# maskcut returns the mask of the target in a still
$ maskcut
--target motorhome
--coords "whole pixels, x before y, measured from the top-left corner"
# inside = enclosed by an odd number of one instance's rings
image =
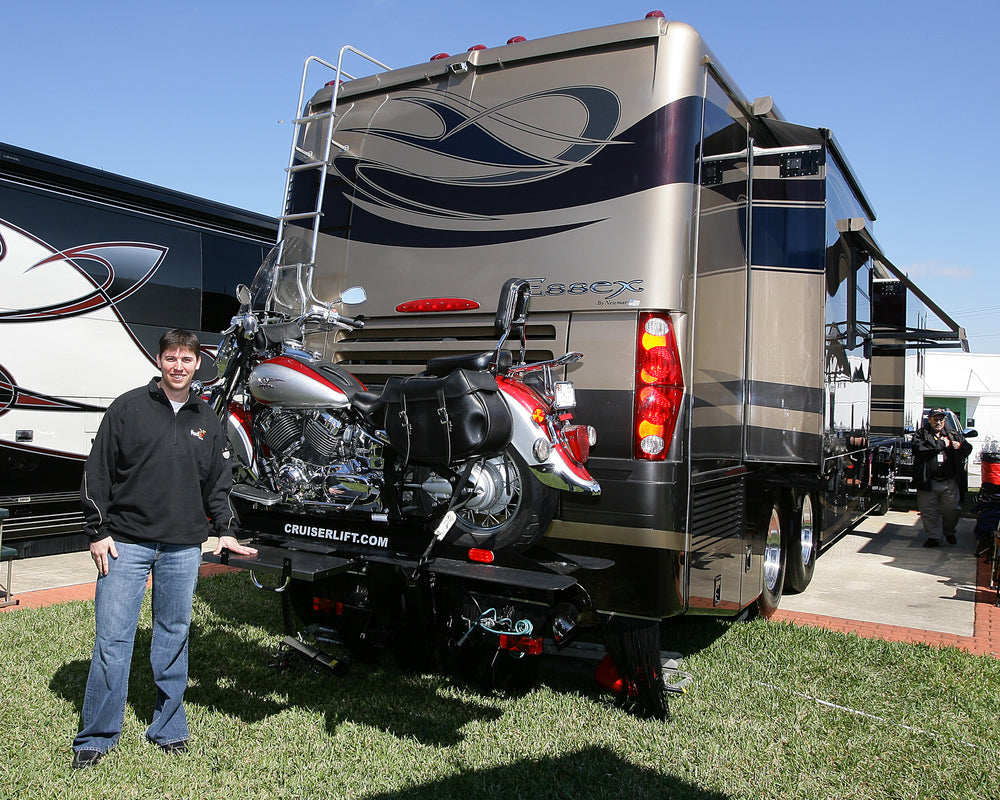
[[[4,523],[4,544],[16,547],[23,557],[85,548],[78,494],[83,464],[105,409],[116,396],[156,375],[157,341],[165,328],[182,327],[196,331],[207,346],[199,379],[215,379],[212,349],[236,308],[235,285],[249,280],[274,239],[277,225],[274,219],[6,144],[0,144],[0,474],[0,504],[12,514]]]
[[[529,279],[533,297],[527,336],[528,358],[545,359],[571,349],[586,355],[566,371],[577,390],[576,418],[599,431],[588,466],[603,489],[599,497],[565,496],[545,543],[560,553],[615,563],[580,579],[600,613],[657,620],[684,614],[738,615],[748,609],[772,613],[784,592],[805,590],[818,553],[870,511],[885,509],[892,486],[897,353],[920,338],[961,345],[965,333],[941,312],[945,330],[917,332],[899,318],[899,295],[927,299],[883,253],[873,234],[875,211],[830,130],[786,121],[770,98],[747,99],[694,28],[654,14],[644,20],[433,57],[425,63],[395,69],[348,46],[335,62],[311,58],[303,77],[280,236],[304,240],[315,268],[313,291],[330,301],[355,283],[367,289],[364,330],[314,336],[308,344],[373,386],[421,370],[429,357],[488,351],[498,288],[511,276]],[[329,67],[324,84],[311,95],[315,73]]]

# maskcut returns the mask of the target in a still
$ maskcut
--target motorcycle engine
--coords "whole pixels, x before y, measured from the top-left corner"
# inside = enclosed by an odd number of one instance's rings
[[[383,481],[381,445],[370,437],[358,426],[330,412],[318,410],[292,410],[272,407],[264,410],[256,419],[258,434],[271,453],[270,461],[276,487],[291,504],[308,504],[314,511],[316,504],[327,506],[332,510],[358,509],[381,511],[381,490]]]

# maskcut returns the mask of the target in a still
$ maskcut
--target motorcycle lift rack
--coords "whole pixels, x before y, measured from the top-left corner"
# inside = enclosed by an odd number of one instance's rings
[[[258,553],[254,556],[238,556],[225,549],[219,557],[207,552],[203,557],[206,562],[248,570],[255,587],[282,594],[292,580],[319,581],[359,566],[365,561],[382,563],[420,571],[502,585],[512,585],[535,591],[560,591],[578,583],[572,575],[536,569],[542,564],[523,557],[516,557],[525,564],[537,565],[535,570],[512,566],[477,563],[439,556],[423,563],[415,556],[365,554],[353,557],[254,543]],[[350,664],[344,659],[339,659],[300,640],[292,633],[287,603],[283,602],[284,619],[286,634],[279,647],[297,653],[312,663],[328,668],[336,673],[343,672]],[[547,656],[558,656],[558,661],[597,665],[607,654],[606,648],[598,643],[572,643],[560,645],[546,636],[542,653]],[[694,678],[680,669],[680,653],[660,651],[664,689],[669,693],[683,693]],[[567,570],[608,568],[613,563],[604,559],[554,554],[555,563],[565,564]],[[279,584],[273,587],[264,585],[257,580],[256,573],[265,573],[279,576]]]

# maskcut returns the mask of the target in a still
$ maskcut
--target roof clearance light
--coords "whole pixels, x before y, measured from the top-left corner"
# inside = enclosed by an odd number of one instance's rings
[[[472,46],[468,48],[468,52],[483,50],[487,49],[486,45],[482,44],[478,44]]]
[[[442,52],[434,55],[428,60],[432,61],[446,59],[451,56],[447,53]]]
[[[430,313],[471,310],[480,309],[480,304],[473,300],[461,298],[443,298],[429,298],[404,302],[396,306],[395,310],[400,313]]]
[[[520,35],[516,35],[508,39],[506,43],[509,45],[512,44],[522,43],[527,41],[526,37]]]
[[[648,12],[645,16],[646,19],[655,18],[665,18],[664,13],[660,10],[655,10]]]
[[[670,448],[683,397],[684,387],[679,355],[670,318],[666,313],[645,312],[640,314],[636,353],[636,368],[634,406],[634,453],[636,458],[651,460],[664,460]]]

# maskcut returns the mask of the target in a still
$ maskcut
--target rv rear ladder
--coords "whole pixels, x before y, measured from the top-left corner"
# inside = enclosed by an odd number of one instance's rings
[[[314,209],[310,211],[282,214],[279,218],[278,242],[283,241],[285,224],[291,221],[312,220],[308,263],[315,263],[322,213],[323,200],[330,167],[330,155],[334,145],[342,152],[348,151],[348,147],[333,140],[334,121],[337,111],[338,88],[343,78],[352,80],[356,77],[343,69],[344,54],[350,52],[385,70],[392,69],[368,55],[350,46],[343,46],[340,51],[336,66],[315,56],[308,57],[304,64],[296,113],[302,113],[310,65],[314,63],[333,71],[334,75],[330,110],[293,119],[294,128],[293,139],[286,174],[284,209],[288,210],[291,197],[292,179],[295,174],[312,170],[319,170],[319,178]],[[304,139],[304,124],[324,121],[328,126],[328,132],[325,137],[320,158],[316,159],[314,151],[306,151],[298,146],[300,138]],[[296,164],[297,157],[309,159]]]

